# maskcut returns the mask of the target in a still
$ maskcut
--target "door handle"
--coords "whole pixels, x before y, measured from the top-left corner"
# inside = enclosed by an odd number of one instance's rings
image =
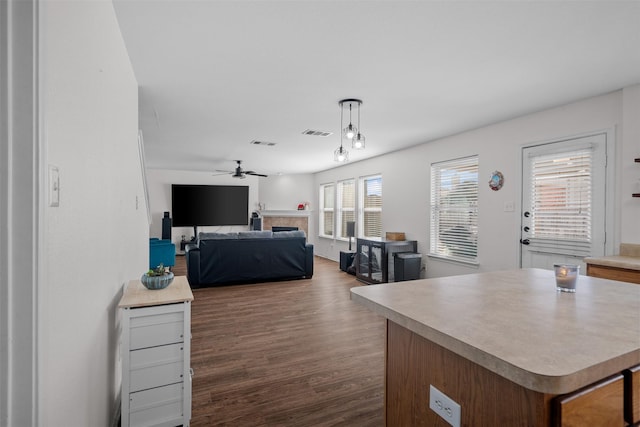
[[[522,239],[521,238],[520,243],[524,245],[528,245],[530,244],[530,240],[528,239]]]

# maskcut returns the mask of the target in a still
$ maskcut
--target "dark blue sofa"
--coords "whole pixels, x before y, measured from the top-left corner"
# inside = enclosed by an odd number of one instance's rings
[[[187,244],[186,249],[187,279],[192,288],[221,284],[242,283],[307,278],[311,278],[313,274],[313,245],[307,243],[304,231],[286,231],[273,233],[269,231],[250,231],[233,233],[200,233],[197,244]]]

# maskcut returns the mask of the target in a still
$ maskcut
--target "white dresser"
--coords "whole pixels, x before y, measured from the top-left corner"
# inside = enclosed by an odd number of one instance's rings
[[[127,285],[119,304],[121,315],[121,347],[122,369],[121,404],[121,423],[123,427],[136,426],[188,426],[191,418],[191,380],[190,357],[191,323],[191,303],[193,296],[185,276],[177,276],[167,288],[160,290],[147,290],[139,280],[133,280]]]

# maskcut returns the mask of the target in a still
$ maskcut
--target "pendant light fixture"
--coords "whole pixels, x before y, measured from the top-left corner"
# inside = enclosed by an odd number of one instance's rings
[[[348,102],[349,105],[349,125],[343,129],[344,136],[349,140],[352,140],[356,135],[357,129],[352,123],[352,115],[351,117],[352,109],[352,102]],[[341,109],[342,108],[344,107],[342,103]],[[347,101],[343,100],[342,102],[347,102]],[[353,100],[348,100],[348,101],[352,101]]]
[[[334,151],[334,159],[338,162],[344,162],[348,161],[348,151],[343,146],[343,138],[345,137],[351,141],[352,148],[357,150],[359,149],[363,149],[365,145],[365,137],[359,132],[360,124],[360,107],[362,103],[362,100],[349,98],[351,99],[344,99],[339,101],[341,112],[341,140],[340,147]],[[358,110],[358,120],[357,127],[353,125],[352,118],[352,112],[353,106],[357,106]],[[343,128],[344,120],[344,112],[345,106],[349,106],[349,125]]]
[[[348,162],[349,158],[349,154],[347,150],[343,148],[342,143],[341,146],[334,151],[334,159],[336,162],[343,163]]]
[[[344,108],[343,101],[339,102],[341,109],[341,118],[340,127],[341,131],[340,136],[340,146],[334,152],[334,160],[339,163],[344,163],[348,161],[348,157],[349,153],[343,146],[343,142],[344,132],[342,131],[343,127],[343,112]]]
[[[364,135],[362,135],[360,131],[361,127],[360,116],[360,107],[363,101],[359,101],[358,104],[358,125],[357,134],[353,137],[352,142],[352,148],[358,150],[364,149],[365,147],[365,139]]]

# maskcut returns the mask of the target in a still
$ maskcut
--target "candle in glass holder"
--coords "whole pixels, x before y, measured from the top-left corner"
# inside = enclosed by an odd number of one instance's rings
[[[558,264],[554,264],[554,268],[556,281],[556,287],[557,291],[574,293],[576,290],[576,284],[579,271],[579,265]]]

